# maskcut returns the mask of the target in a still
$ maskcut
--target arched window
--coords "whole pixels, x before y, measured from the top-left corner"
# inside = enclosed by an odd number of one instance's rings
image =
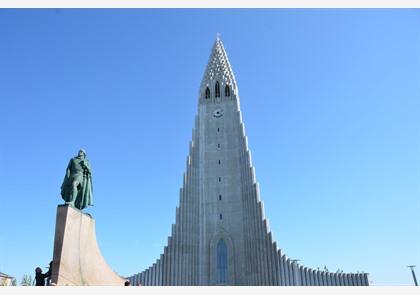
[[[222,238],[218,241],[217,248],[217,284],[222,285],[226,285],[227,283],[228,272],[227,271],[227,247],[225,242]]]
[[[225,90],[225,96],[228,97],[230,96],[230,89],[229,85],[226,85]]]
[[[218,81],[217,81],[215,85],[215,97],[220,97],[220,85]]]
[[[210,90],[207,86],[205,92],[205,97],[206,99],[210,98]]]

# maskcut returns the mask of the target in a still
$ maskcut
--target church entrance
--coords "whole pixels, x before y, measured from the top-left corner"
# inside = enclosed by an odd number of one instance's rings
[[[223,239],[220,239],[217,244],[217,248],[216,249],[217,253],[216,257],[217,257],[216,269],[217,273],[217,285],[227,285],[228,279],[228,269],[227,264],[228,266],[227,259],[228,253],[226,243]]]

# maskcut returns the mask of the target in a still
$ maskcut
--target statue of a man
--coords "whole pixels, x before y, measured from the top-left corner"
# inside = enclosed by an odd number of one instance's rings
[[[70,205],[78,209],[82,210],[88,206],[93,205],[93,198],[92,194],[93,190],[92,185],[92,174],[89,162],[86,157],[86,152],[82,149],[78,152],[78,156],[71,159],[67,167],[66,174],[63,183],[61,187],[61,195],[65,202]]]

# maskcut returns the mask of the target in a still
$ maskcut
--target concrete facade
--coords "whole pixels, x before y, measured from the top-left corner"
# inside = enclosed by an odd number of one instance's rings
[[[280,285],[287,286],[330,285],[339,284],[338,276],[343,274],[322,272],[301,266],[284,255],[273,240],[265,214],[253,165],[240,109],[239,93],[234,75],[221,40],[216,38],[199,91],[198,110],[189,149],[180,197],[179,205],[176,209],[176,222],[172,226],[172,232],[167,245],[159,259],[147,269],[129,278],[133,285],[222,285]],[[367,279],[363,279],[366,274],[351,274],[348,285],[355,285],[360,281],[364,285],[369,285]]]

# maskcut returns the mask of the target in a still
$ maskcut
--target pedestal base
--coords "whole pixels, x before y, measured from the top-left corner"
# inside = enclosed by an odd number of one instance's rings
[[[113,271],[107,264],[101,254],[96,240],[95,225],[95,220],[88,214],[73,208],[68,205],[58,205],[57,212],[55,234],[53,260],[51,281],[57,285],[66,286],[123,286],[125,280]]]

